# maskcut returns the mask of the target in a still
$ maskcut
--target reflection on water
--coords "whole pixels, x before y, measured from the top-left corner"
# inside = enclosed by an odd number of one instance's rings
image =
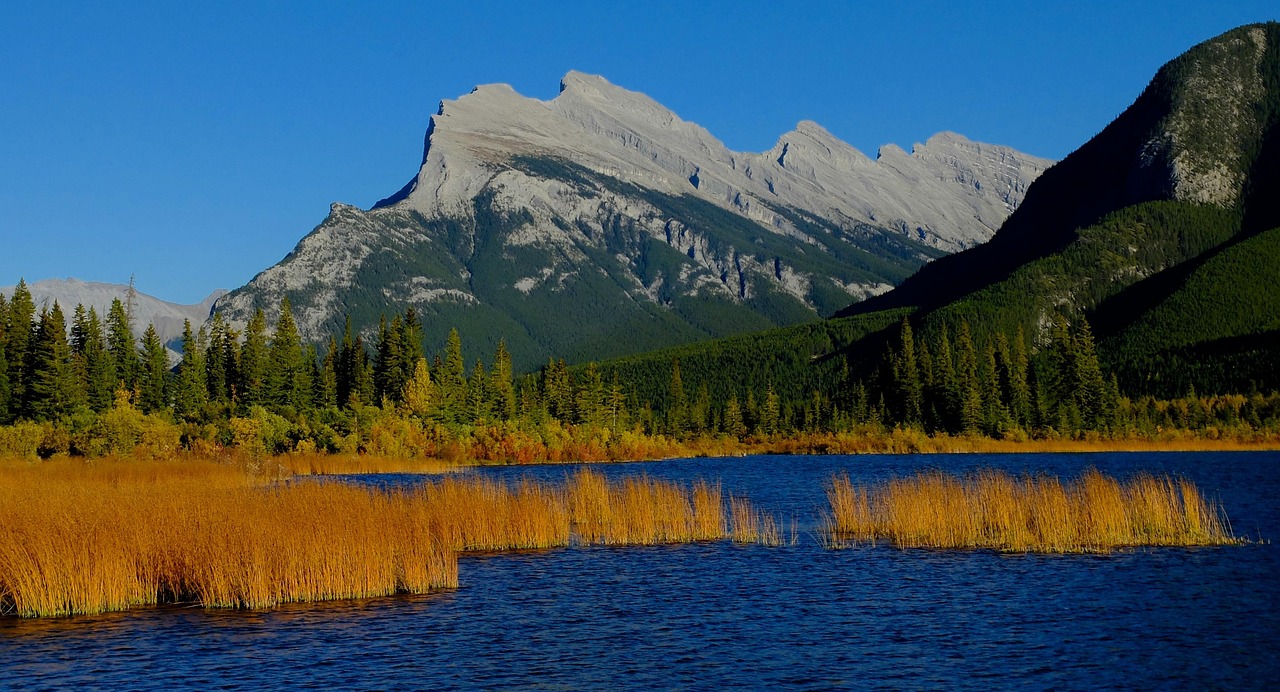
[[[462,558],[457,592],[288,606],[265,612],[224,612],[174,606],[60,620],[0,620],[0,687],[291,687],[308,685],[367,688],[442,687],[705,687],[724,684],[812,687],[1096,687],[1257,687],[1280,680],[1279,547],[1265,543],[1236,548],[1152,549],[1097,556],[1002,555],[988,552],[900,551],[879,547],[824,552],[810,534],[824,505],[823,484],[834,472],[847,470],[855,480],[875,480],[932,466],[961,470],[985,466],[1071,476],[1088,464],[1120,477],[1137,469],[1184,474],[1206,491],[1220,493],[1238,532],[1274,538],[1280,531],[1280,454],[1107,454],[914,457],[771,457],[691,460],[597,467],[610,476],[644,473],[666,479],[720,478],[726,493],[747,494],[756,504],[800,525],[799,544],[780,548],[716,544],[636,548],[576,548]],[[499,477],[562,479],[567,467],[477,469]],[[355,479],[379,484],[420,482],[408,476]]]

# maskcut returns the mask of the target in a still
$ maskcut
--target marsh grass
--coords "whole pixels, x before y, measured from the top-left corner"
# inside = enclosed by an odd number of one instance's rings
[[[691,487],[643,476],[624,479],[616,483],[609,483],[599,472],[582,469],[566,478],[565,489],[574,529],[582,543],[592,545],[647,545],[715,540],[725,537],[726,526],[721,487],[697,480]]]
[[[192,602],[211,608],[265,608],[289,602],[421,593],[458,586],[458,555],[465,552],[542,549],[568,545],[575,530],[582,543],[600,545],[647,545],[722,539],[727,532],[720,486],[698,481],[690,486],[643,477],[611,482],[592,470],[580,470],[560,487],[526,480],[512,484],[467,474],[446,475],[403,490],[383,490],[320,478],[291,476],[287,460],[184,460],[178,461],[98,460],[0,461],[0,612],[30,617],[98,613],[166,602]]]
[[[1054,476],[1014,476],[998,470],[984,470],[961,476],[932,471],[871,486],[854,485],[846,475],[833,478],[827,486],[829,508],[823,540],[830,547],[884,541],[901,548],[985,548],[1011,552],[1043,552],[1060,553],[1107,552],[1118,548],[1141,546],[1193,546],[1234,544],[1243,542],[1232,534],[1221,507],[1205,498],[1190,480],[1142,473],[1123,482],[1092,469],[1066,485]]]

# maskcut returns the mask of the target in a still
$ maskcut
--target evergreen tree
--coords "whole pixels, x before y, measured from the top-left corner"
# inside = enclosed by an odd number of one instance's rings
[[[398,401],[407,376],[400,369],[403,365],[401,340],[403,335],[401,318],[396,314],[389,325],[384,316],[379,320],[378,341],[375,349],[374,376],[375,395],[378,400]]]
[[[417,361],[412,375],[406,384],[401,398],[410,414],[420,418],[427,417],[435,403],[434,386],[431,380],[427,360],[421,356]]]
[[[761,407],[757,427],[757,435],[771,435],[778,432],[781,420],[779,399],[771,384],[767,387],[764,401]]]
[[[1071,358],[1072,379],[1074,383],[1073,401],[1080,412],[1084,426],[1088,429],[1100,429],[1109,417],[1107,385],[1098,360],[1090,327],[1087,321],[1081,316],[1072,339]]]
[[[52,308],[41,311],[34,336],[32,341],[24,380],[28,385],[25,391],[26,396],[22,409],[26,415],[36,420],[52,420],[71,413],[76,407],[84,404],[85,398],[66,333],[65,316],[56,300]]]
[[[516,413],[516,399],[513,381],[513,369],[510,355],[505,344],[505,340],[500,340],[494,356],[493,366],[490,376],[490,382],[487,391],[490,397],[490,407],[496,417],[501,420],[509,420],[514,418]]]
[[[682,382],[679,359],[675,358],[672,362],[671,375],[669,389],[669,405],[667,411],[667,429],[672,435],[679,436],[684,434],[688,428],[688,402],[687,395]]]
[[[259,308],[254,313],[245,328],[244,341],[240,351],[237,391],[240,405],[245,408],[266,403],[266,378],[268,366],[268,347],[266,333],[266,320],[264,312]]]
[[[627,415],[623,391],[618,374],[615,370],[607,396],[607,408],[608,424],[611,429],[617,431],[624,425]]]
[[[465,367],[460,336],[456,329],[451,329],[447,340],[445,357],[441,365],[435,368],[442,412],[446,421],[453,422],[459,420],[465,405],[466,389]]]
[[[338,380],[339,362],[341,358],[341,350],[336,338],[331,335],[326,351],[315,381],[314,404],[316,408],[326,408],[338,406]]]
[[[898,398],[901,403],[902,421],[908,425],[917,425],[921,422],[923,405],[923,386],[916,357],[914,337],[908,320],[904,316],[900,331],[900,341],[901,345],[896,364],[898,391]]]
[[[121,299],[115,298],[109,309],[106,322],[107,336],[107,347],[111,361],[111,369],[118,380],[116,388],[123,388],[131,392],[137,388],[140,367],[136,341],[133,334],[133,325],[128,311]]]
[[[140,394],[139,400],[140,408],[145,413],[154,413],[169,406],[169,358],[168,353],[154,326],[149,324],[143,336],[140,357],[142,367],[138,385]]]
[[[78,316],[74,330],[73,347],[77,360],[79,375],[83,381],[88,406],[94,411],[101,412],[110,408],[114,404],[115,392],[119,385],[114,366],[114,360],[108,351],[102,323],[95,309],[91,306],[82,319]],[[77,313],[83,312],[78,306]]]
[[[960,429],[966,432],[977,432],[982,419],[982,400],[977,368],[977,354],[967,321],[962,321],[957,332],[957,360],[956,369],[957,391],[959,398],[959,417]]]
[[[467,380],[467,400],[466,419],[471,422],[479,422],[488,420],[489,416],[487,388],[488,380],[482,360],[477,359],[473,368],[471,377]]]
[[[206,396],[211,401],[222,403],[230,402],[235,380],[233,374],[233,361],[228,342],[235,340],[229,332],[229,328],[220,313],[214,313],[209,329],[207,347],[204,355]]]
[[[189,320],[184,320],[182,360],[179,365],[176,379],[173,385],[173,403],[176,415],[191,419],[200,412],[207,400],[208,393],[204,355],[206,348],[206,335],[202,327],[198,333],[193,334],[192,326]]]
[[[27,363],[35,328],[34,320],[36,315],[34,301],[24,280],[20,279],[9,302],[8,322],[6,332],[6,356],[8,360],[8,368],[10,395],[13,408],[21,409],[27,398]]]
[[[742,411],[736,394],[732,394],[726,403],[723,417],[722,428],[723,432],[732,437],[741,439],[747,433],[747,429],[744,423]]]
[[[295,410],[303,410],[310,404],[312,393],[309,381],[309,371],[289,300],[287,296],[281,300],[279,316],[267,355],[264,377],[264,390],[265,402],[278,410],[291,407]]]
[[[937,419],[933,425],[938,429],[955,429],[959,420],[959,402],[960,398],[956,372],[947,325],[943,323],[939,330],[937,351],[935,360],[934,390],[930,398],[937,413]]]
[[[605,402],[606,396],[603,378],[598,366],[594,362],[588,364],[582,374],[580,384],[577,390],[575,405],[577,417],[576,422],[594,427],[598,427],[604,425]]]

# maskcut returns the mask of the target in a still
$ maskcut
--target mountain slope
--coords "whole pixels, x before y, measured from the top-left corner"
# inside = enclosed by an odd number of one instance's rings
[[[1163,67],[1137,101],[1096,137],[1041,176],[1028,190],[1026,200],[989,243],[933,262],[892,292],[851,306],[840,314],[882,327],[835,349],[836,358],[817,360],[814,369],[830,368],[830,361],[844,361],[853,380],[865,380],[881,364],[886,345],[895,339],[897,327],[889,318],[908,314],[922,342],[936,345],[944,324],[954,333],[960,320],[969,323],[980,352],[998,331],[1012,337],[1021,327],[1034,349],[1045,344],[1054,313],[1088,317],[1100,342],[1100,356],[1128,393],[1180,396],[1193,386],[1202,393],[1280,388],[1280,219],[1276,215],[1276,171],[1280,169],[1280,23],[1244,26],[1197,46]],[[745,361],[719,364],[707,377],[730,379],[736,367],[752,367]],[[785,350],[791,330],[784,330],[767,341]],[[795,354],[755,352],[750,359],[788,358]],[[722,347],[712,343],[687,348],[713,353]],[[686,376],[686,388],[701,384]]]
[[[520,96],[504,84],[479,87],[466,97],[444,102],[428,128],[422,166],[408,185],[367,212],[341,204],[281,262],[217,303],[216,309],[234,321],[245,321],[258,306],[270,313],[287,293],[305,338],[320,339],[339,328],[347,312],[367,331],[382,313],[413,307],[424,319],[432,348],[456,325],[480,353],[505,337],[518,366],[533,366],[552,356],[578,360],[602,358],[699,339],[813,320],[860,299],[887,291],[932,258],[985,241],[1021,200],[1024,190],[1050,162],[948,133],[936,135],[910,153],[889,145],[874,161],[808,121],[782,137],[771,151],[758,154],[733,153],[700,126],[684,121],[646,96],[613,86],[602,78],[570,72],[558,97],[546,102]]]
[[[1275,133],[1276,97],[1275,73],[1277,42],[1275,23],[1240,28],[1198,45],[1164,66],[1133,104],[1089,142],[1046,171],[1028,191],[1025,200],[990,242],[977,249],[935,262],[888,295],[848,307],[841,315],[908,306],[931,308],[1000,281],[1027,263],[1059,252],[1078,239],[1078,229],[1093,226],[1109,214],[1143,202],[1170,200],[1241,210],[1252,207],[1261,211],[1272,187],[1259,187],[1254,169],[1270,170],[1276,155]]]

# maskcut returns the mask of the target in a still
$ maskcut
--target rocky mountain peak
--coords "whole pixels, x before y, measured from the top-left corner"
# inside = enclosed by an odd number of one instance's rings
[[[456,324],[487,323],[481,344],[503,338],[526,366],[548,356],[588,358],[810,319],[889,289],[929,259],[986,240],[1009,212],[1011,197],[999,195],[997,176],[1025,186],[1051,163],[1004,147],[957,149],[948,157],[906,157],[889,165],[874,162],[815,122],[802,121],[769,152],[733,152],[706,129],[679,116],[645,94],[617,86],[600,76],[571,71],[560,79],[561,92],[549,101],[525,97],[506,84],[485,85],[443,103],[428,127],[421,167],[408,185],[367,212],[340,205],[281,262],[217,304],[234,321],[246,320],[256,306],[271,312],[284,294],[290,295],[300,330],[309,338],[323,338],[353,309],[356,325],[376,324],[378,311],[413,306],[420,315]],[[999,152],[1008,165],[997,170],[980,159],[987,152]]]

